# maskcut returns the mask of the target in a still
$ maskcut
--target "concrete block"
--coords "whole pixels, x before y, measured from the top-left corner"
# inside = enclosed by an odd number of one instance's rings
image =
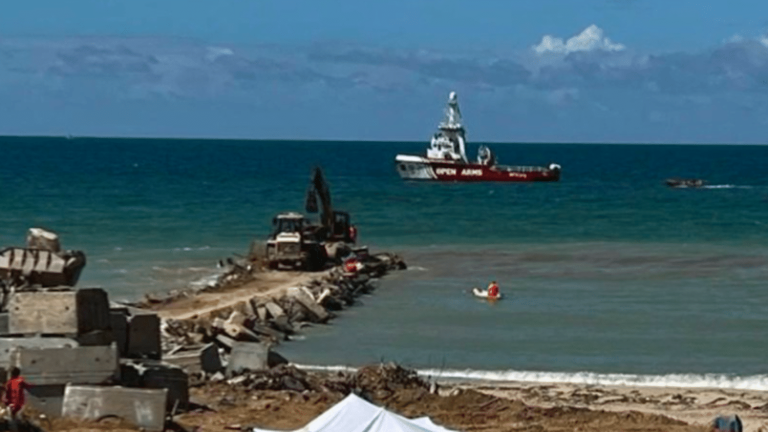
[[[323,307],[317,304],[309,291],[305,288],[294,288],[289,288],[288,293],[309,312],[313,315],[316,321],[321,322],[328,321],[329,315]]]
[[[223,366],[218,348],[215,344],[209,343],[199,351],[201,369],[205,372],[210,373],[214,373],[221,370]]]
[[[267,310],[265,306],[258,306],[256,309],[259,321],[263,323],[267,321],[268,317],[267,314]]]
[[[118,356],[115,344],[108,346],[77,347],[67,348],[16,348],[11,355],[11,365],[19,367],[27,380],[31,383],[39,385],[50,385],[71,383],[80,384],[98,384],[109,383],[119,378]]]
[[[209,373],[214,373],[222,370],[223,367],[217,345],[210,343],[198,350],[184,351],[168,356],[164,356],[163,361],[181,367],[189,373],[194,373],[202,371]]]
[[[142,388],[163,388],[168,390],[167,408],[169,412],[175,407],[179,410],[186,410],[189,402],[189,392],[188,375],[179,366],[162,361],[154,360],[126,360],[121,362],[122,380],[121,384],[125,387]]]
[[[110,322],[113,335],[115,341],[119,352],[122,357],[126,352],[128,341],[128,315],[127,308],[112,308],[110,311]]]
[[[6,369],[11,366],[12,353],[19,348],[33,349],[50,348],[74,348],[79,346],[78,342],[72,339],[66,338],[50,337],[52,338],[31,337],[27,338],[0,338],[0,368]]]
[[[60,417],[62,414],[62,408],[65,389],[65,385],[62,384],[58,385],[35,385],[27,390],[27,404],[40,412],[45,414],[50,417]]]
[[[8,335],[10,334],[9,329],[9,316],[8,312],[4,312],[0,313],[0,336]]]
[[[266,344],[247,342],[236,342],[233,346],[227,367],[227,374],[230,375],[242,373],[246,370],[256,371],[269,369],[269,348]]]
[[[77,335],[76,339],[81,346],[103,346],[112,344],[115,340],[114,333],[110,330],[97,330]]]
[[[150,313],[132,315],[128,322],[128,336],[127,345],[125,357],[132,358],[161,359],[161,351],[160,319],[156,314]]]
[[[142,373],[142,388],[167,389],[167,405],[166,409],[170,412],[175,407],[180,410],[186,410],[189,403],[189,392],[188,375],[179,367],[165,363],[158,364],[149,364],[145,365],[146,369]]]
[[[225,348],[232,349],[235,343],[235,341],[227,336],[226,336],[222,334],[218,334],[217,336],[216,334],[215,340],[225,347]]]
[[[279,331],[258,323],[254,322],[250,326],[253,331],[259,334],[265,335],[277,341],[285,339],[285,334]]]
[[[122,418],[148,431],[162,431],[164,427],[167,389],[139,389],[120,387],[103,387],[67,385],[65,389],[62,412],[63,416],[85,419],[94,420],[111,415]]]
[[[273,302],[269,302],[265,304],[265,306],[271,316],[276,319],[280,317],[285,315],[284,311],[280,306]]]
[[[92,288],[73,291],[51,291],[17,292],[11,297],[8,305],[9,317],[8,331],[12,334],[51,334],[74,335],[81,334],[97,330],[106,330],[110,329],[109,304],[106,292],[99,288]]]
[[[256,316],[256,311],[253,306],[253,305],[250,300],[247,300],[243,302],[242,307],[243,312],[246,316],[250,318]]]
[[[140,360],[126,359],[120,359],[120,385],[125,387],[138,388],[142,387],[141,382],[141,376],[143,369],[137,362]],[[156,360],[148,360],[151,361],[158,361]]]

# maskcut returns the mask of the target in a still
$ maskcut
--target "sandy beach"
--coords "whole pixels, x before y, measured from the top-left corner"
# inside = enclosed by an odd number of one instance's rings
[[[718,415],[737,415],[742,419],[745,432],[765,431],[768,418],[766,411],[767,395],[756,392],[731,391],[715,389],[689,389],[634,387],[614,387],[561,384],[544,385],[521,383],[490,384],[486,383],[441,384],[438,394],[431,394],[425,389],[404,389],[374,401],[408,417],[430,416],[436,423],[455,430],[493,432],[516,431],[708,431],[712,420]],[[209,407],[177,416],[177,423],[187,430],[206,431],[230,431],[255,426],[280,430],[298,429],[343,398],[343,394],[323,392],[247,391],[222,382],[192,389],[192,399]],[[51,424],[50,431],[137,430],[128,426],[109,423],[86,423],[58,420]]]
[[[440,383],[435,395],[426,389],[412,388],[400,389],[384,396],[368,395],[372,400],[408,417],[429,416],[437,423],[456,430],[496,432],[507,431],[607,431],[622,430],[645,431],[709,431],[712,420],[719,415],[737,415],[742,419],[745,431],[763,431],[768,423],[768,395],[761,392],[712,389],[695,389],[575,385],[567,384],[498,383],[466,382],[462,383]],[[341,394],[311,392],[262,391],[248,392],[223,384],[196,389],[193,394],[218,411],[185,414],[178,419],[187,428],[200,427],[204,430],[221,431],[250,426],[289,430],[301,427],[342,398]]]

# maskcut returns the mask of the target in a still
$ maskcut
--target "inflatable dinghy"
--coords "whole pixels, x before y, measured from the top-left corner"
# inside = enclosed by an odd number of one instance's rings
[[[481,289],[475,287],[472,291],[474,296],[480,298],[484,298],[490,300],[497,300],[502,298],[502,294],[500,293],[495,297],[489,297],[487,291],[488,290],[479,290]]]

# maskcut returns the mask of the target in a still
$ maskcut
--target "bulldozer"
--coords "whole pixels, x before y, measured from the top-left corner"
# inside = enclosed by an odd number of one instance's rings
[[[349,245],[356,242],[356,228],[350,224],[349,213],[333,210],[330,191],[321,169],[317,166],[312,173],[305,201],[305,212],[310,213],[320,213],[319,223],[314,223],[302,214],[294,212],[287,212],[276,215],[272,222],[273,228],[267,241],[265,259],[267,265],[271,270],[287,266],[294,269],[316,271],[322,269],[329,260],[338,261],[349,249]]]

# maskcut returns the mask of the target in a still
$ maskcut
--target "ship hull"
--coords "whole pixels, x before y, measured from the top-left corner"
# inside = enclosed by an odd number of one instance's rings
[[[498,165],[492,166],[479,164],[450,161],[441,161],[406,155],[397,155],[396,160],[396,169],[401,178],[413,180],[424,180],[458,182],[545,182],[560,181],[560,167],[552,169],[546,167],[524,166],[515,167]]]

